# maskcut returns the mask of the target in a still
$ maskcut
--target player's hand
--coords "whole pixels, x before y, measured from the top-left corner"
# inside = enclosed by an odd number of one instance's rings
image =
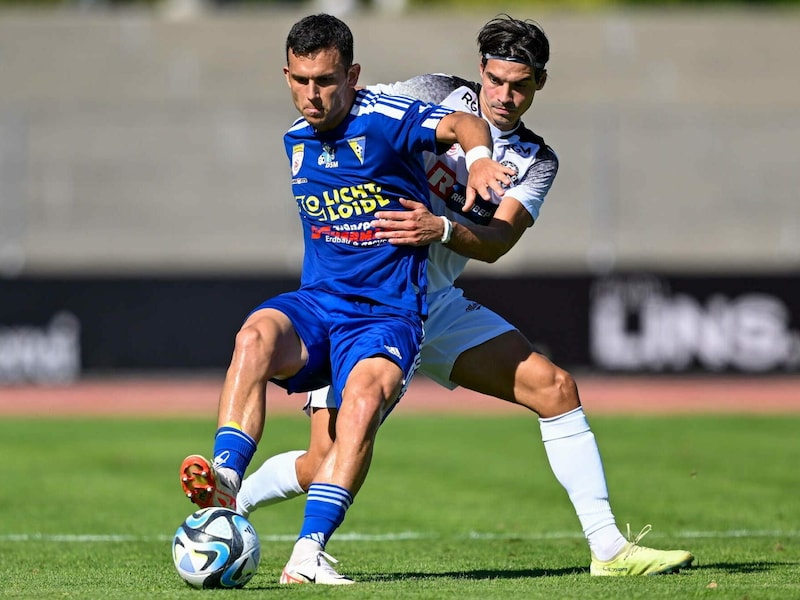
[[[468,212],[474,205],[477,195],[486,200],[490,200],[490,192],[494,191],[498,197],[502,197],[506,189],[512,182],[511,176],[515,173],[514,169],[502,165],[491,158],[480,158],[471,164],[466,189],[466,200],[461,212]]]
[[[398,201],[408,210],[400,211],[376,211],[371,226],[376,229],[375,235],[376,239],[387,239],[391,244],[398,245],[425,246],[440,240],[444,232],[444,224],[441,218],[431,213],[423,203],[402,198]]]

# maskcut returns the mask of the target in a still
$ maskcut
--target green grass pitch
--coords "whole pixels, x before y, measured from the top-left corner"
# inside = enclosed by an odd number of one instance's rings
[[[520,411],[517,416],[411,416],[398,411],[381,430],[370,476],[327,550],[341,561],[339,570],[357,579],[359,585],[333,589],[322,586],[278,586],[277,579],[301,524],[303,501],[295,500],[261,510],[250,517],[263,542],[259,572],[242,591],[197,591],[186,586],[174,571],[169,550],[173,532],[193,507],[179,492],[176,468],[187,453],[212,451],[212,421],[4,418],[0,424],[0,452],[4,461],[0,524],[0,595],[5,598],[411,598],[674,599],[706,598],[743,600],[800,598],[800,417],[689,416],[673,417],[590,417],[604,460],[614,512],[623,531],[628,521],[634,533],[649,522],[654,529],[642,542],[650,546],[692,549],[696,566],[678,575],[634,578],[593,578],[588,575],[589,554],[572,508],[546,462],[535,419]],[[270,418],[254,466],[273,453],[301,447],[308,435],[304,417]]]

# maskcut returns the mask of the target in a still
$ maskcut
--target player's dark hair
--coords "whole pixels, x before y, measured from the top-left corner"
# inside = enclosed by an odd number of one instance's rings
[[[478,46],[484,66],[489,58],[500,58],[506,60],[511,60],[532,66],[535,79],[539,80],[549,59],[550,48],[548,39],[540,25],[534,21],[515,19],[506,14],[502,14],[486,23],[481,29],[477,37]]]
[[[321,13],[305,17],[293,25],[287,37],[286,44],[286,53],[287,63],[290,49],[296,56],[308,57],[326,49],[337,49],[347,71],[353,64],[353,49],[354,45],[352,32],[346,24],[332,15]]]

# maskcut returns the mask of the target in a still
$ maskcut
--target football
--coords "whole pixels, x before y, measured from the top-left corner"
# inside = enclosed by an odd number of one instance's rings
[[[209,507],[197,511],[188,516],[178,528],[172,541],[172,554],[175,567],[182,579],[192,587],[205,589],[222,588],[241,588],[256,574],[260,559],[260,541],[254,528],[248,520],[231,509],[216,507]]]

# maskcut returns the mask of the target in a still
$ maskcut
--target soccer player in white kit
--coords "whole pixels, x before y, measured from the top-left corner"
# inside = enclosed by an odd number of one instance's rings
[[[488,22],[478,34],[480,84],[447,75],[423,75],[406,81],[371,88],[381,92],[407,95],[481,116],[489,122],[494,141],[494,159],[517,172],[502,198],[488,189],[488,199],[466,206],[464,187],[470,162],[476,158],[455,145],[444,155],[427,154],[426,163],[433,213],[420,202],[404,201],[407,211],[384,211],[375,213],[376,236],[401,245],[430,245],[428,264],[428,310],[419,371],[449,390],[461,386],[526,407],[538,414],[542,439],[551,468],[573,504],[591,552],[590,574],[617,576],[670,573],[691,565],[694,557],[684,550],[664,551],[641,546],[638,540],[651,529],[648,524],[637,537],[625,537],[617,526],[609,502],[604,470],[596,442],[580,402],[577,386],[571,375],[531,348],[529,341],[512,325],[491,310],[465,297],[454,283],[471,257],[492,263],[505,254],[534,223],[558,170],[558,159],[552,149],[520,120],[546,82],[550,43],[537,23],[502,16]],[[236,500],[237,510],[246,516],[257,508],[303,494],[332,442],[330,425],[337,415],[329,387],[310,393],[307,409],[311,416],[311,439],[308,451],[292,451],[272,457],[245,479]]]

